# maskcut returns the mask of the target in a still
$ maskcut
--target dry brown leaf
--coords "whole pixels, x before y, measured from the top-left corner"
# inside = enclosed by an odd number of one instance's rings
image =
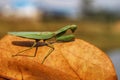
[[[74,40],[76,41],[61,43],[53,43],[55,49],[51,54],[46,60],[43,65],[41,63],[44,57],[48,52],[50,48],[44,45],[39,45],[36,57],[32,57],[20,56],[12,57],[12,55],[17,53],[18,52],[27,48],[32,45],[33,41],[34,40],[26,39],[23,38],[7,35],[5,37],[0,40],[0,80],[117,80],[116,72],[112,63],[108,56],[103,52],[97,48],[90,44],[82,40],[78,39]],[[22,54],[31,55],[33,55],[34,54],[35,48],[32,49],[27,51]]]

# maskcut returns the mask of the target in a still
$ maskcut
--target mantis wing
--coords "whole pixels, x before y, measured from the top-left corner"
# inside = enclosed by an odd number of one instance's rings
[[[54,33],[52,32],[8,32],[8,34],[14,35],[20,37],[32,39],[48,39],[53,37],[54,35]]]

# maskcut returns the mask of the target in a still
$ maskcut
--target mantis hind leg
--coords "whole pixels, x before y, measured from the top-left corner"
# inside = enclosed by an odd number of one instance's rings
[[[37,46],[35,52],[33,56],[23,55],[19,53],[22,53],[31,49],[35,47],[38,41],[35,41],[31,47],[27,49],[21,51],[14,55],[12,55],[12,57],[19,56],[24,56],[31,57],[35,57],[36,56],[37,48]]]
[[[42,64],[43,64],[47,58],[54,50],[54,46],[51,44],[47,42],[44,43],[46,43],[49,48],[50,46],[50,49],[47,54],[42,61],[41,65]]]

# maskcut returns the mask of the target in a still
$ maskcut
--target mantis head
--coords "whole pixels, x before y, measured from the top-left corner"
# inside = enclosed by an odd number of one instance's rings
[[[73,31],[74,33],[77,28],[77,26],[75,25],[71,25],[70,30],[71,28],[72,33]]]

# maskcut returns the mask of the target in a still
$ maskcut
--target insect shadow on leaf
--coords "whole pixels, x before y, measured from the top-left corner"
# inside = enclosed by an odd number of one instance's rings
[[[17,46],[30,47],[34,44],[34,41],[12,41],[12,44]],[[37,44],[33,47],[37,47],[43,46],[47,45],[43,42],[37,42]]]

